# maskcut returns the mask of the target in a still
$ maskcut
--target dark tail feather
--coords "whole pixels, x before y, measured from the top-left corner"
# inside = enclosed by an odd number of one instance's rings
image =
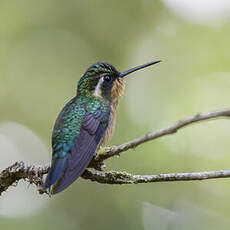
[[[66,157],[62,157],[64,158],[58,158],[53,160],[52,165],[45,182],[44,188],[46,189],[50,188],[53,184],[57,182],[58,180],[62,175],[66,166]]]
[[[84,171],[87,167],[91,160],[93,156],[93,154],[91,155],[86,155],[81,159],[82,161],[82,165],[81,163],[80,167],[75,168],[75,170],[71,170],[71,168],[67,166],[63,176],[58,183],[54,185],[52,192],[54,194],[58,193],[62,191],[75,181],[77,178],[81,176]]]

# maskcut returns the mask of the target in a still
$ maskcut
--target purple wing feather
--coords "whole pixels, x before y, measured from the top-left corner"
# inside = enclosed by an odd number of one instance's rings
[[[64,171],[63,175],[56,185],[53,188],[53,194],[58,193],[65,189],[71,184],[80,176],[81,176],[85,169],[89,164],[105,132],[109,122],[109,117],[110,113],[104,113],[100,110],[96,115],[91,113],[86,114],[78,136],[75,140],[74,146],[73,146],[68,154],[67,159],[66,167]]]

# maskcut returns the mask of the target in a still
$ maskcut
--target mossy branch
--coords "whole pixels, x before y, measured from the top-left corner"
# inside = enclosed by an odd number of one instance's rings
[[[114,156],[120,155],[120,153],[125,152],[130,149],[138,146],[144,143],[176,132],[180,129],[191,124],[211,119],[230,116],[230,109],[216,112],[200,114],[194,116],[180,121],[164,129],[159,130],[155,132],[147,134],[144,136],[130,141],[121,145],[107,148],[101,149],[97,155],[90,164],[90,167],[97,170],[86,169],[82,176],[82,178],[106,184],[132,184],[145,183],[160,182],[181,181],[200,180],[222,178],[230,177],[230,170],[210,171],[187,173],[174,173],[151,175],[135,175],[125,172],[111,171],[103,172],[104,168],[104,161]],[[50,166],[49,164],[44,166],[29,166],[22,162],[17,162],[0,172],[0,195],[11,186],[16,184],[21,179],[27,180],[28,182],[37,186],[40,193],[48,193],[43,190],[43,176],[48,173]]]

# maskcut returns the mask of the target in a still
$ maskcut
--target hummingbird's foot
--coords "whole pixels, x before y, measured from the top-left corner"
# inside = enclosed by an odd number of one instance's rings
[[[97,162],[94,166],[94,170],[95,169],[99,171],[104,171],[106,167],[105,163],[101,161]]]
[[[104,162],[96,159],[96,157],[94,157],[91,161],[89,165],[88,164],[88,168],[93,168],[97,170],[102,171],[106,168],[106,166]]]

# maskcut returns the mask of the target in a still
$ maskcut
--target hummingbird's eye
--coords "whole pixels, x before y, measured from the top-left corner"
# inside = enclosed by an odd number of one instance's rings
[[[112,78],[110,75],[106,75],[105,77],[104,75],[104,81],[109,82],[113,79]]]

